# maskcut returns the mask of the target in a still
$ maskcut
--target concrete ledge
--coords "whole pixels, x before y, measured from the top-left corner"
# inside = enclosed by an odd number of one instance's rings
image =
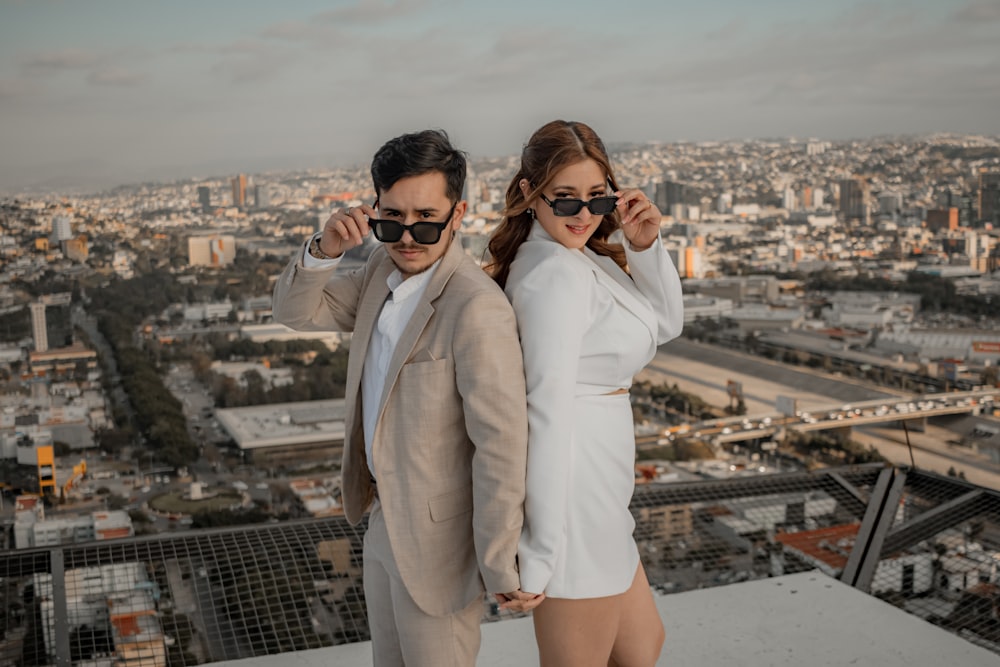
[[[655,597],[668,636],[658,666],[694,665],[791,666],[832,667],[846,665],[876,665],[883,667],[958,665],[965,667],[997,667],[1000,657],[959,637],[816,571]],[[483,624],[483,643],[477,667],[538,666],[531,619],[522,618]],[[335,665],[366,667],[372,665],[369,642],[215,664],[230,667],[263,667],[267,666],[324,667]]]

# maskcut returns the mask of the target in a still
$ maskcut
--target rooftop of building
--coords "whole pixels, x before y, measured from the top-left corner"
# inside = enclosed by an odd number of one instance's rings
[[[825,575],[815,571],[676,594],[654,596],[666,633],[666,642],[657,666],[696,665],[739,665],[747,667],[786,665],[809,665],[813,667],[839,667],[843,665],[878,665],[882,667],[912,667],[916,665],[961,665],[965,667],[994,667],[998,661],[997,655]],[[538,666],[538,660],[531,619],[519,618],[484,624],[478,667]],[[265,657],[215,663],[220,667],[326,667],[331,665],[372,666],[370,641],[359,643]]]
[[[275,446],[344,440],[345,401],[341,399],[325,400],[272,404],[248,407],[217,409],[215,415],[221,425],[242,449],[254,449]]]
[[[668,635],[660,665],[692,664],[789,665],[996,665],[1000,654],[1000,625],[993,611],[1000,600],[1000,493],[959,479],[908,468],[872,464],[790,473],[641,485],[632,499],[636,539],[652,588],[657,592],[656,603]],[[361,553],[364,528],[334,517],[191,531],[0,553],[0,607],[22,610],[0,615],[0,631],[10,637],[26,628],[22,657],[31,664],[70,664],[69,655],[109,650],[97,635],[82,646],[78,627],[112,597],[149,590],[163,631],[162,648],[171,665],[220,664],[230,666],[372,664],[362,587]],[[537,665],[531,619],[484,605],[483,643],[479,666]],[[757,499],[785,498],[788,502],[761,510],[754,533],[736,533],[717,521],[730,501]],[[784,532],[818,544],[825,540],[843,552],[836,579],[777,537]],[[806,497],[833,500],[820,517],[803,510]],[[945,566],[960,556],[980,567],[943,569],[928,577],[935,559]],[[25,625],[39,616],[52,631],[44,634]],[[901,555],[921,561],[915,576],[903,565]]]

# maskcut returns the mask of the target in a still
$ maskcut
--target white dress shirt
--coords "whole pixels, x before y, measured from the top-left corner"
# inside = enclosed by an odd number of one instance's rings
[[[391,293],[384,304],[369,342],[362,374],[362,399],[363,427],[367,462],[371,475],[375,475],[372,445],[388,367],[398,342],[413,314],[427,285],[440,264],[440,259],[427,270],[406,280],[397,269],[386,280]],[[338,265],[341,258],[319,259],[308,253],[308,243],[303,256],[303,265],[308,268],[328,268]]]

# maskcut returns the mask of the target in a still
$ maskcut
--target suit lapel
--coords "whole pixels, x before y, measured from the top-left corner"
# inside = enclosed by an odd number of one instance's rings
[[[434,274],[426,287],[414,312],[401,335],[389,364],[379,407],[379,422],[387,399],[395,384],[401,368],[412,353],[413,349],[435,311],[433,303],[441,294],[451,277],[459,266],[464,256],[464,251],[456,234],[449,249],[442,258]]]
[[[371,336],[384,303],[390,291],[386,280],[396,268],[388,255],[384,255],[373,268],[372,275],[363,292],[363,296],[358,306],[354,330],[351,340],[351,353],[348,357],[348,369],[345,390],[348,412],[347,419],[351,418],[352,414],[357,416],[354,426],[361,427],[361,384],[363,369]],[[364,451],[363,438],[356,443],[348,436],[347,441],[359,447],[356,451]]]

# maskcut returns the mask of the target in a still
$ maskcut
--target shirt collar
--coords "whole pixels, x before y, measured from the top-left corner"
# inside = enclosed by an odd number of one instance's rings
[[[392,294],[393,301],[399,303],[420,292],[424,289],[429,282],[440,265],[441,260],[439,258],[431,267],[424,271],[405,280],[400,272],[397,268],[389,275],[386,282]]]

